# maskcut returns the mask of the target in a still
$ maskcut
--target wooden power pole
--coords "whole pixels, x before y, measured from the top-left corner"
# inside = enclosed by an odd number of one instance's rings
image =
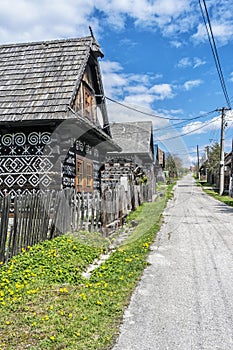
[[[221,131],[220,150],[220,166],[219,185],[219,195],[223,195],[224,189],[224,162],[225,154],[224,150],[225,136],[225,121],[226,109],[224,106],[221,110],[222,114],[221,119]]]
[[[197,144],[197,168],[198,178],[200,181],[200,167],[199,152],[199,148]]]

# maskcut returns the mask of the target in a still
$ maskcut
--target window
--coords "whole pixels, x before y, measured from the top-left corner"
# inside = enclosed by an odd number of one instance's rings
[[[93,184],[93,167],[91,163],[87,163],[86,166],[86,175],[87,183],[87,187],[92,188]]]
[[[84,165],[83,160],[77,159],[76,164],[76,189],[78,190],[82,190],[84,183],[83,184],[84,180],[84,174],[83,170],[84,166],[82,165]]]
[[[90,120],[92,121],[93,120],[93,116],[92,103],[93,105],[92,99],[93,101],[92,96],[93,95],[92,93],[88,88],[87,86],[84,86],[84,93],[83,91],[84,97],[84,117],[86,117]]]
[[[76,176],[75,187],[78,192],[84,191],[85,192],[92,192],[93,190],[93,165],[91,161],[92,160],[88,160],[85,158],[80,156],[76,156]]]

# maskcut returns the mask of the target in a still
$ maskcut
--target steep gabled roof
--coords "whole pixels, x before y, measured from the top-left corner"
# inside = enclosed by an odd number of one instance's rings
[[[7,121],[51,119],[62,119],[66,118],[66,112],[76,92],[85,69],[88,60],[92,52],[97,57],[103,55],[97,42],[93,36],[83,38],[19,44],[5,45],[0,46],[0,122]]]
[[[153,161],[153,144],[152,125],[152,121],[144,121],[142,122],[134,122],[116,123],[112,123],[110,126],[112,137],[115,143],[119,145],[122,150],[119,154],[135,154],[142,158],[146,161]]]

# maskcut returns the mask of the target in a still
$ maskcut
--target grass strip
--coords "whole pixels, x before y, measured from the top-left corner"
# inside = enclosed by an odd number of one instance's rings
[[[167,195],[152,203],[145,203],[129,216],[128,225],[133,219],[138,222],[131,236],[99,267],[92,274],[89,280],[82,277],[81,272],[97,257],[107,249],[108,243],[97,234],[91,236],[79,234],[71,236],[67,235],[30,247],[14,258],[0,270],[0,304],[1,308],[0,321],[0,349],[4,350],[13,349],[64,349],[87,350],[110,349],[116,338],[125,308],[128,304],[132,293],[144,269],[147,265],[147,257],[152,243],[160,226],[160,219],[167,200],[172,192],[172,185],[169,185]]]
[[[210,187],[211,185],[207,183],[202,182],[198,181],[197,184],[202,187],[203,191],[207,194],[224,203],[229,206],[233,206],[233,198],[227,195],[223,195],[221,196],[214,190],[206,187]]]

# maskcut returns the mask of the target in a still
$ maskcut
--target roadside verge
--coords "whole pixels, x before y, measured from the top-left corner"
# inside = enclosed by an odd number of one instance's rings
[[[110,349],[116,339],[119,326],[122,320],[124,309],[128,304],[132,293],[136,286],[147,263],[147,255],[160,227],[162,214],[168,199],[171,195],[173,185],[168,185],[164,196],[151,203],[145,203],[128,217],[125,229],[129,229],[136,225],[131,234],[112,252],[108,258],[90,274],[89,278],[84,278],[82,274],[92,262],[108,249],[110,242],[96,234],[91,237],[79,234],[71,236],[67,235],[30,247],[0,269],[0,302],[1,306],[0,325],[0,349],[22,349],[29,348],[33,350],[40,349],[65,349],[86,350]]]

